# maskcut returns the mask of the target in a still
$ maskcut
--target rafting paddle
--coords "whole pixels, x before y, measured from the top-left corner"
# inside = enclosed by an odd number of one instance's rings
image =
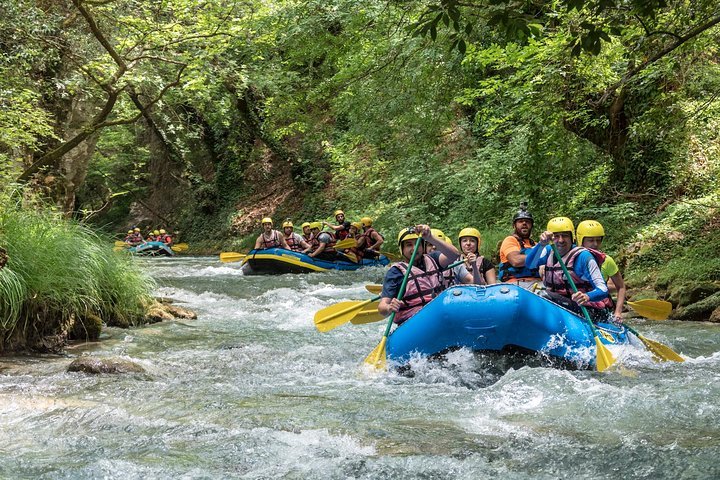
[[[130,246],[126,242],[118,240],[117,239],[114,243],[114,246],[117,247],[126,248]]]
[[[370,323],[384,319],[386,317],[380,316],[372,317],[370,314],[373,308],[377,311],[377,301],[382,297],[378,296],[372,299],[363,301],[346,301],[336,303],[316,312],[314,319],[316,325],[319,331],[326,332],[338,327],[347,322],[355,324],[361,324]],[[379,294],[382,290],[382,285],[366,285],[366,288],[372,293]],[[460,260],[442,269],[445,270],[450,269],[464,262],[464,260]],[[357,319],[356,320],[355,316],[363,317]]]
[[[339,250],[351,248],[357,246],[357,241],[353,238],[346,238],[335,243],[334,248]]]
[[[356,316],[369,309],[373,309],[377,312],[378,301],[381,298],[378,296],[365,301],[348,301],[336,303],[316,312],[314,319],[316,328],[321,332],[326,332],[350,321]]]
[[[223,252],[221,253],[220,254],[220,261],[224,263],[240,261],[244,259],[248,255],[234,252]]]
[[[177,243],[179,244],[172,245],[171,248],[174,251],[179,252],[186,251],[189,247],[187,243]]]
[[[653,320],[666,320],[672,311],[672,304],[666,301],[651,299],[643,299],[645,300],[629,301],[625,303],[641,316]]]
[[[586,308],[582,304],[580,307],[586,320],[590,327],[596,343],[596,367],[598,371],[602,372],[611,366],[615,361],[615,360],[611,352],[602,344],[597,331],[592,321]],[[574,293],[578,293],[578,290],[560,254],[555,245],[552,242],[550,245],[564,273],[565,277],[570,285]]]
[[[650,351],[658,358],[662,361],[667,361],[684,362],[684,359],[669,347],[659,342],[648,339],[642,335],[633,328],[624,324],[625,328],[639,338],[649,351]]]
[[[387,340],[396,312],[392,312],[388,318],[388,322],[383,337],[377,346],[368,356],[365,360],[365,364],[370,365],[377,369],[385,370],[387,368],[386,351],[386,346]],[[396,298],[399,300],[403,297],[407,284],[408,279],[414,263],[418,249],[422,241],[422,237],[418,236],[408,265],[401,285]]]
[[[400,261],[401,259],[398,255],[388,252],[384,251],[380,251],[379,254],[386,256],[389,260],[394,261]]]

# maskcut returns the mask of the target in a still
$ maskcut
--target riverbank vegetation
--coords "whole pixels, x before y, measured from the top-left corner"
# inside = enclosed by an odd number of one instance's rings
[[[468,4],[454,0],[403,2],[374,0],[197,2],[173,0],[150,5],[132,0],[49,2],[18,0],[8,7],[0,31],[0,141],[1,183],[23,182],[87,225],[124,231],[131,225],[172,225],[184,241],[208,251],[249,247],[264,215],[295,220],[331,219],[333,209],[343,208],[351,220],[368,214],[389,240],[400,227],[422,219],[452,235],[469,224],[484,232],[484,253],[492,255],[521,199],[528,201],[538,229],[553,215],[600,220],[608,233],[605,244],[620,263],[632,288],[641,295],[668,298],[681,307],[720,290],[717,228],[720,223],[720,6],[715,2],[573,0],[517,3],[498,0]]]
[[[0,244],[6,249],[9,260],[0,273],[0,352],[8,350],[59,351],[68,339],[97,340],[103,324],[125,327],[145,322],[146,311],[151,302],[150,292],[154,284],[131,260],[129,256],[112,252],[108,239],[99,237],[87,227],[65,219],[57,212],[48,211],[40,204],[28,205],[28,200],[14,196],[2,198],[0,214]]]

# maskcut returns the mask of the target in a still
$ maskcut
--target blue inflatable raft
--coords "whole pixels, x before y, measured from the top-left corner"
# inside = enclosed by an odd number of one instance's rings
[[[451,287],[443,292],[416,314],[392,332],[387,341],[386,350],[388,360],[400,365],[406,364],[414,354],[428,356],[463,347],[478,351],[538,356],[544,363],[569,368],[595,368],[596,347],[592,331],[585,319],[533,293],[511,284],[497,284],[489,286],[468,285]],[[596,328],[603,344],[637,344],[637,340],[623,327],[610,324],[600,323]]]
[[[140,255],[157,256],[172,256],[176,254],[169,246],[162,242],[156,241],[150,242],[145,242],[141,244],[128,248],[128,251],[134,254]]]
[[[356,270],[363,267],[372,266],[384,266],[389,264],[388,258],[382,255],[376,259],[363,259],[359,264],[348,260],[329,261],[317,259],[301,253],[279,248],[259,250],[251,250],[244,259],[243,270],[244,274],[273,274],[296,273],[306,273],[333,270]]]

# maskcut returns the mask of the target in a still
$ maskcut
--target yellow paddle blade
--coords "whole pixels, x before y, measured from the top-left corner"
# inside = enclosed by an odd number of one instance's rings
[[[353,238],[348,238],[343,240],[336,242],[334,248],[339,249],[346,249],[351,248],[357,246],[357,241]]]
[[[357,256],[354,254],[350,252],[344,252],[343,255],[344,255],[350,260],[353,262],[357,263],[358,261]]]
[[[117,239],[114,243],[115,246],[118,247],[124,247],[124,248],[128,247],[128,244],[122,241],[118,240]]]
[[[361,310],[350,320],[352,324],[357,325],[371,323],[384,320],[387,318],[379,313],[377,309],[380,301],[376,301],[369,304]]]
[[[366,358],[364,363],[369,366],[371,366],[379,370],[386,370],[387,368],[386,350],[387,336],[383,336],[382,340],[378,345]]]
[[[365,286],[366,290],[367,290],[372,293],[376,294],[380,294],[382,290],[383,286],[381,285],[371,284]]]
[[[114,248],[113,246],[113,251],[115,251],[117,252],[126,250],[127,247],[125,247],[115,246]]]
[[[184,251],[184,249],[177,247],[179,246],[174,245],[169,248],[175,252],[179,252],[177,253]]]
[[[666,320],[672,311],[672,304],[666,301],[651,299],[643,299],[645,300],[632,301],[628,301],[627,304],[640,315],[646,318],[654,320]]]
[[[178,252],[187,250],[189,247],[187,243],[179,243],[177,244],[176,244],[171,247],[174,251],[178,251]]]
[[[373,302],[373,298],[365,301],[348,301],[336,303],[318,311],[314,317],[314,322],[317,329],[321,332],[326,332],[348,322],[367,305]]]
[[[389,260],[394,261],[400,261],[401,259],[398,255],[388,252],[382,251],[378,252],[382,255],[386,256]]]
[[[615,361],[615,359],[610,351],[601,343],[600,338],[597,336],[595,337],[597,354],[596,363],[597,371],[601,372],[604,371],[612,365]]]
[[[234,252],[222,252],[220,255],[220,261],[226,263],[239,261],[244,259],[247,255]]]
[[[648,339],[641,335],[637,335],[646,347],[649,350],[662,361],[667,361],[684,362],[685,360],[679,355],[675,352],[669,347],[659,342]]]

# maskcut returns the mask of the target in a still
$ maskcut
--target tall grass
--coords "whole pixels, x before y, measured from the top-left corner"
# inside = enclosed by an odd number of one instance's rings
[[[77,322],[90,315],[98,316],[108,323],[125,325],[138,324],[144,313],[144,305],[150,300],[150,292],[154,284],[152,279],[142,273],[126,255],[113,253],[111,240],[101,238],[86,227],[76,222],[68,221],[48,209],[23,206],[22,200],[0,197],[0,245],[7,249],[10,260],[0,274],[0,346],[12,336],[16,344],[40,338],[45,335],[63,335]]]

